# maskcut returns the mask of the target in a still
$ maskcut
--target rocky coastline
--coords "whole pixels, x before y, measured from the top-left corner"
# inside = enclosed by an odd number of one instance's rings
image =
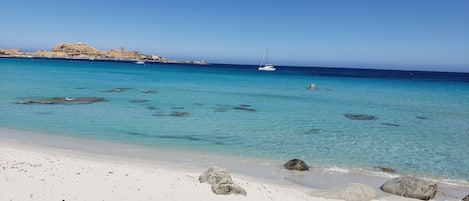
[[[24,52],[19,49],[4,49],[0,48],[0,57],[27,58],[39,58],[62,59],[88,60],[92,61],[96,60],[107,61],[129,61],[134,62],[139,61],[159,63],[188,64],[205,65],[209,64],[201,59],[201,61],[181,60],[173,60],[157,55],[150,55],[142,54],[136,51],[125,51],[124,48],[107,50],[107,51],[100,50],[83,43],[80,42],[76,43],[60,43],[50,50],[38,50],[34,52]]]

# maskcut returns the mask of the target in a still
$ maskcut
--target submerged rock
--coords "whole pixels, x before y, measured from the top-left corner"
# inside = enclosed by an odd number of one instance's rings
[[[21,104],[89,104],[95,102],[105,102],[108,100],[107,99],[99,97],[77,97],[73,98],[69,97],[53,97],[51,98],[28,99],[24,99],[19,101],[18,103]]]
[[[367,185],[358,183],[351,183],[353,184],[348,184],[342,185],[332,189],[327,190],[323,190],[308,192],[309,195],[314,196],[321,197],[329,199],[337,199],[349,201],[368,201],[373,200],[378,198],[376,191],[371,187]]]
[[[170,113],[171,116],[180,117],[188,116],[190,114],[188,112],[184,112],[177,111],[173,112],[171,115]]]
[[[147,109],[152,110],[157,110],[158,108],[153,106],[149,106],[148,108],[147,106]]]
[[[387,167],[377,166],[374,168],[376,169],[383,172],[390,173],[395,173],[396,171],[395,169]]]
[[[343,115],[345,116],[345,117],[349,119],[356,120],[375,120],[378,118],[372,115],[360,114],[354,114],[348,113]]]
[[[235,194],[247,195],[246,191],[241,187],[238,185],[234,184],[230,174],[229,174],[228,170],[222,168],[216,167],[210,167],[207,171],[201,174],[198,179],[200,183],[207,183],[211,185],[212,192],[216,194],[223,195],[228,195],[232,193]]]
[[[289,170],[304,171],[305,171],[309,170],[309,166],[302,160],[298,159],[293,159],[284,164],[284,167]]]
[[[144,93],[153,94],[159,92],[157,90],[143,89],[141,89],[141,92]]]
[[[428,200],[434,198],[437,191],[438,186],[436,183],[409,176],[404,176],[402,177],[394,178],[387,181],[379,188],[385,192],[405,197],[410,198],[414,198],[424,200]]]
[[[238,110],[240,110],[250,112],[254,112],[257,110],[253,108],[251,108],[251,105],[240,105],[238,106],[233,107],[233,109]]]
[[[112,93],[120,92],[124,92],[128,90],[128,89],[132,89],[130,88],[113,88],[115,89],[106,90],[102,92],[114,92]]]
[[[141,103],[151,101],[149,100],[145,100],[135,99],[137,100],[132,100],[129,102],[136,103]]]
[[[429,117],[421,116],[416,116],[417,119],[427,120],[428,118]]]
[[[383,125],[390,126],[399,127],[400,125],[399,124],[389,123],[380,123]]]

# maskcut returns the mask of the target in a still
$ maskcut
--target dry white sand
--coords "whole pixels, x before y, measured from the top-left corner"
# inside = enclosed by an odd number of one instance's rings
[[[153,200],[189,200],[193,201],[238,200],[253,200],[260,201],[275,200],[288,201],[292,200],[299,201],[305,200],[316,201],[332,201],[332,199],[313,197],[305,193],[315,190],[301,185],[295,184],[283,179],[268,179],[264,177],[253,177],[236,173],[231,173],[235,184],[239,185],[247,191],[247,196],[239,195],[217,195],[212,192],[209,184],[199,182],[198,177],[207,170],[209,166],[181,162],[177,160],[168,160],[169,158],[188,157],[194,160],[216,159],[212,156],[207,158],[205,156],[181,154],[160,150],[158,156],[150,159],[134,158],[130,155],[124,156],[119,154],[133,151],[138,153],[151,154],[143,149],[137,149],[131,146],[122,145],[116,146],[101,142],[62,137],[54,137],[50,138],[37,133],[31,133],[9,129],[0,128],[0,201],[52,200],[63,201],[78,200],[82,201]],[[467,193],[468,187],[458,188],[446,187],[444,194],[451,195],[437,200],[459,200]],[[379,200],[386,201],[416,200],[394,196],[384,195]],[[321,183],[326,183],[330,180],[335,180],[325,175],[313,177]],[[345,174],[340,177],[348,178]],[[53,143],[49,141],[58,141]]]
[[[214,200],[255,200],[259,201],[268,200],[299,200],[323,201],[328,199],[316,198],[304,194],[312,189],[285,182],[270,182],[266,180],[252,178],[242,175],[232,174],[234,182],[244,188],[247,192],[247,196],[239,195],[216,195],[211,190],[210,185],[198,182],[198,176],[204,171],[200,168],[181,167],[138,161],[130,159],[112,159],[97,155],[83,154],[72,151],[19,143],[11,141],[0,139],[0,200],[4,201],[15,200],[21,201],[30,200],[91,200],[89,201],[112,200],[202,200],[207,201]]]

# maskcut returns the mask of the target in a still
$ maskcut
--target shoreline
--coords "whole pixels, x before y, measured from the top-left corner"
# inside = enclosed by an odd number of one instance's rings
[[[218,166],[229,170],[234,175],[233,179],[239,178],[265,182],[270,185],[287,186],[289,190],[304,192],[335,187],[342,184],[358,182],[372,186],[376,191],[380,199],[388,195],[378,189],[391,176],[367,175],[362,172],[344,171],[346,172],[320,170],[315,168],[306,172],[294,172],[283,169],[281,161],[271,161],[199,152],[191,152],[172,149],[147,147],[135,145],[93,140],[63,136],[45,134],[6,128],[0,128],[0,144],[7,149],[14,149],[20,151],[29,151],[34,153],[58,155],[71,159],[78,159],[109,164],[136,164],[137,168],[151,166],[165,170],[190,172],[197,177],[210,166]],[[439,182],[439,192],[434,200],[460,200],[469,190],[469,186],[463,186],[451,185]]]

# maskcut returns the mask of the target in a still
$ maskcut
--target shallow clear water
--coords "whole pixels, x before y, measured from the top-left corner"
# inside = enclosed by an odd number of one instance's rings
[[[469,180],[469,81],[469,74],[441,74],[419,77],[422,73],[411,74],[406,72],[393,71],[376,73],[364,70],[324,69],[308,70],[304,68],[280,68],[275,72],[259,72],[256,67],[219,65],[197,66],[150,64],[145,66],[121,62],[98,62],[63,60],[0,59],[0,127],[16,128],[58,135],[68,135],[160,147],[168,147],[190,150],[213,151],[219,153],[279,160],[301,158],[313,166],[371,170],[376,166],[392,167],[402,174],[413,174],[445,179]],[[15,104],[23,98],[37,98],[41,97],[104,97],[109,101],[79,105],[65,105]],[[374,115],[376,120],[354,120],[344,117],[347,113]],[[122,92],[105,92],[116,88],[129,88]],[[319,87],[314,91],[306,88],[313,82]],[[141,93],[142,89],[157,90],[157,93]]]

